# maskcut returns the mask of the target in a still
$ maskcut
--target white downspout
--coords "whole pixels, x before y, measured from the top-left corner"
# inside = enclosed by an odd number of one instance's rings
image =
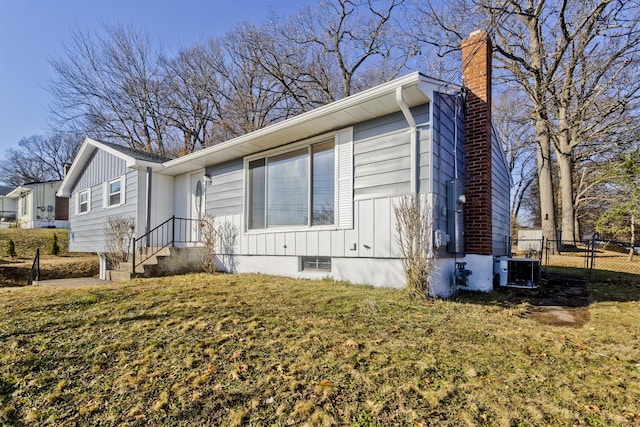
[[[418,182],[417,169],[419,154],[418,155],[417,132],[418,132],[415,119],[410,110],[403,97],[403,88],[399,86],[396,90],[396,100],[410,128],[410,149],[411,153],[410,155],[411,159],[410,172],[410,188],[412,194],[418,194]]]

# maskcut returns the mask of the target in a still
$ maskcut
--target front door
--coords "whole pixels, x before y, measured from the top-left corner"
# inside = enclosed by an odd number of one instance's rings
[[[190,193],[191,201],[190,205],[191,207],[190,211],[191,225],[190,229],[191,233],[190,239],[191,243],[199,243],[201,240],[199,222],[204,216],[205,199],[204,176],[204,172],[191,175],[191,189]]]

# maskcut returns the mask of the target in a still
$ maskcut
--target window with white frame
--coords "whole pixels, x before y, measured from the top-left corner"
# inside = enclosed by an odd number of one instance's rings
[[[86,213],[90,211],[90,191],[88,190],[84,190],[80,192],[79,192],[77,196],[78,197],[77,202],[77,210],[78,214]]]
[[[249,229],[262,229],[271,227],[335,225],[335,144],[334,139],[300,147],[287,151],[281,151],[248,161],[248,200],[247,209]]]
[[[120,177],[105,183],[104,196],[104,206],[109,207],[122,205],[124,203],[125,181],[124,175]]]

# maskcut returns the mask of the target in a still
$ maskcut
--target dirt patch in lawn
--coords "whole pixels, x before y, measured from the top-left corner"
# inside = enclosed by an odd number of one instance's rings
[[[531,312],[531,317],[546,325],[580,327],[584,326],[590,319],[589,303],[590,303],[589,289],[586,281],[569,278],[554,278],[544,282],[540,288],[539,293],[534,300],[535,309]]]

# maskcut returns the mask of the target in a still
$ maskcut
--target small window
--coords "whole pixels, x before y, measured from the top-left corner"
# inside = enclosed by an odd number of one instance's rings
[[[88,190],[84,190],[78,194],[78,213],[85,213],[89,211],[89,192]]]
[[[331,257],[301,257],[301,271],[322,271],[331,272]]]
[[[105,202],[106,207],[116,206],[120,205],[124,203],[124,176],[119,178],[108,182],[106,186],[106,198]]]

